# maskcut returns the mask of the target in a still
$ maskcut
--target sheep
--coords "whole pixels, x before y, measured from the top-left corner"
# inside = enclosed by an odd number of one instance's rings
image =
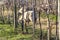
[[[27,21],[27,16],[30,22],[31,21],[32,23],[33,20],[32,15],[34,11],[30,10],[26,11],[26,9],[24,9],[24,21]],[[23,8],[22,8],[18,11],[18,15],[21,16],[18,18],[18,22],[20,22],[22,19],[22,12]],[[21,15],[19,15],[19,14],[20,14]],[[29,15],[29,16],[28,17],[28,15]]]
[[[24,9],[24,25],[26,29],[26,33],[28,33],[27,25],[28,26],[29,22],[33,22],[33,18],[32,18],[34,16],[32,15],[34,11],[31,10],[28,10],[26,11],[26,9]],[[22,24],[22,10],[23,10],[23,8],[22,8],[18,11],[18,17],[19,17],[18,19],[18,25],[20,23]],[[23,26],[22,26],[22,30],[23,30]],[[19,15],[19,14],[21,14]],[[19,16],[20,16],[20,17]]]

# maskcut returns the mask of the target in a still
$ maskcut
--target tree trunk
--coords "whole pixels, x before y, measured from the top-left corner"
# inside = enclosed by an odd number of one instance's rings
[[[14,25],[15,29],[14,27],[16,34],[17,32],[17,11],[16,7],[17,9],[16,4],[16,0],[14,0]]]
[[[2,6],[2,19],[3,23],[5,23],[4,18],[4,6]]]
[[[58,29],[59,31],[58,26],[58,0],[56,0],[56,40],[59,40],[59,34]]]
[[[22,15],[22,33],[24,33],[24,0],[22,0],[22,8],[23,6]]]
[[[33,40],[34,40],[35,35],[35,31],[36,19],[36,0],[32,0],[32,6],[33,10],[32,8],[33,12],[33,15],[32,13],[33,19],[32,17],[33,21]]]

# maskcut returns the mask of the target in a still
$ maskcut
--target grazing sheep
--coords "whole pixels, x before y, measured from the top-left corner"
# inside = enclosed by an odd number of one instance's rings
[[[34,11],[30,10],[26,11],[26,9],[24,9],[24,21],[28,21],[27,18],[29,19],[29,21],[31,21],[32,22],[33,18],[32,18],[32,15]],[[20,15],[18,16],[19,18],[18,18],[18,22],[21,22],[22,19],[22,10],[23,10],[23,8],[22,8],[18,11],[18,15]],[[20,16],[20,17],[19,16]]]

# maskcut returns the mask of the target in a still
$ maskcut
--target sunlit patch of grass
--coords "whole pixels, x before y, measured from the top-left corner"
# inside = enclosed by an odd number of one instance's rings
[[[18,26],[18,30],[17,30],[18,31],[18,34],[15,34],[15,32],[14,32],[14,26],[10,26],[9,24],[0,24],[0,37],[3,37],[4,38],[5,37],[6,39],[8,39],[8,40],[20,40],[20,39],[24,39],[24,40],[32,40],[33,37],[32,36],[33,35],[33,28],[30,27],[27,27],[28,28],[28,34],[22,34],[21,32],[23,31],[21,31],[21,25]],[[40,34],[41,30],[40,29],[35,29],[35,37],[36,39],[39,39]],[[47,36],[47,33],[48,33],[47,30],[42,30],[43,37],[46,37]],[[52,36],[54,36],[53,34]],[[19,30],[19,31],[18,30]]]
[[[0,37],[5,36],[11,36],[12,33],[13,35],[13,27],[10,27],[10,25],[8,25],[4,24],[6,25],[2,24],[0,26]]]
[[[47,18],[47,17],[46,13],[41,13],[41,17],[43,18]]]
[[[29,34],[25,34],[27,35],[22,34],[18,34],[13,37],[9,38],[9,40],[17,39],[15,40],[19,39],[23,39],[21,38],[26,39],[27,39],[31,37],[33,35]]]
[[[49,16],[50,20],[54,20],[52,21],[56,22],[56,15],[52,14],[49,14]]]
[[[54,20],[52,21],[56,22],[56,15],[52,14],[48,14],[48,15],[45,13],[41,13],[41,17],[44,18],[48,18],[49,15],[49,20]]]
[[[20,33],[16,34],[15,35],[14,28],[14,27],[7,24],[0,24],[0,37],[5,37],[9,40],[13,40],[17,39],[15,40],[23,38],[27,39],[31,37],[33,35],[31,34],[25,34],[25,35]]]

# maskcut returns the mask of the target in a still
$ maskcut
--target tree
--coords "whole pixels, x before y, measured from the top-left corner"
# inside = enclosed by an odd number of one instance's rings
[[[4,18],[4,5],[2,5],[2,19],[3,23],[5,23]]]
[[[0,9],[0,18],[2,19],[0,19],[4,24],[4,13],[3,6],[1,6]]]
[[[32,13],[33,21],[33,40],[34,40],[35,35],[35,31],[36,19],[36,0],[32,0],[32,5],[33,15]]]
[[[17,8],[16,4],[16,0],[14,0],[14,27],[16,35],[17,33],[17,9],[15,8]]]
[[[56,40],[59,40],[59,34],[58,29],[59,31],[58,26],[58,0],[56,0]]]
[[[23,6],[22,15],[22,33],[24,33],[24,0],[22,0],[22,8]]]

